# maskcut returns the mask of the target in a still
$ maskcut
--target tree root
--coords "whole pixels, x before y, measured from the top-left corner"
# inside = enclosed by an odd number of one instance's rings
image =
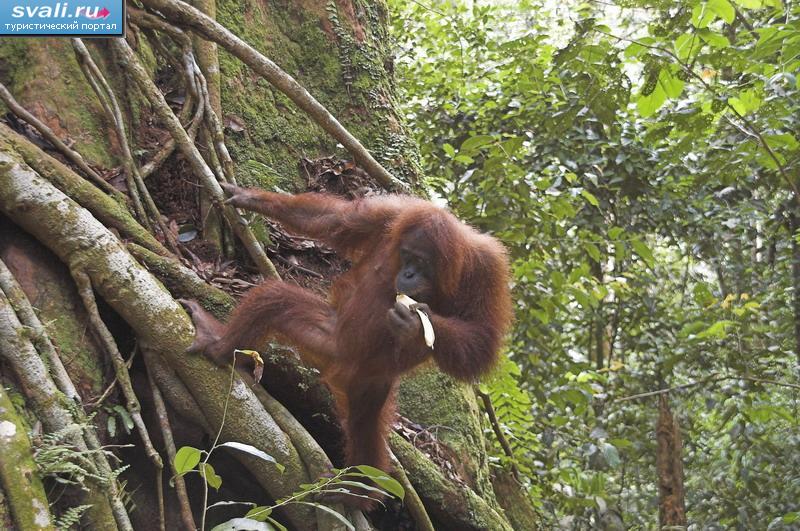
[[[6,494],[16,528],[22,530],[54,530],[53,519],[49,511],[49,505],[41,479],[37,474],[30,441],[26,432],[25,422],[16,414],[15,407],[0,384],[0,485]]]
[[[421,498],[426,502],[428,511],[436,520],[448,529],[475,530],[490,529],[500,531],[513,531],[506,519],[499,514],[471,489],[462,487],[444,477],[436,465],[429,460],[410,443],[393,432],[390,436],[390,445],[397,458],[413,479],[413,483]]]
[[[26,164],[89,211],[108,227],[115,229],[144,247],[160,255],[170,255],[169,251],[134,219],[126,208],[99,190],[62,163],[49,156],[39,148],[0,122],[0,151],[15,152],[19,154]]]
[[[173,479],[180,508],[181,518],[187,530],[193,530],[197,528],[193,517],[184,479],[174,467],[176,453],[176,449],[167,411],[162,395],[156,383],[151,375],[152,371],[148,369],[148,378],[152,394],[157,417],[159,422],[165,447],[170,465],[170,469],[174,475]],[[157,478],[161,482],[162,478]],[[163,508],[163,500],[161,505]]]
[[[0,356],[9,364],[22,388],[24,394],[33,406],[39,418],[49,433],[59,432],[75,425],[75,420],[71,411],[76,409],[71,401],[59,391],[50,376],[47,367],[32,343],[21,333],[23,326],[3,292],[0,292]],[[106,475],[98,468],[95,472],[96,477],[107,478],[107,484],[103,484],[91,477],[86,479],[88,490],[81,493],[87,503],[92,505],[90,516],[94,527],[98,529],[119,529],[125,531],[133,530],[130,521],[116,489],[116,479],[112,474]],[[89,452],[89,447],[77,429],[68,436],[69,442],[80,452]],[[3,154],[0,154],[0,172],[2,174]],[[94,459],[94,464],[98,465],[98,460]]]
[[[133,389],[125,360],[120,352],[112,335],[101,318],[95,299],[90,278],[83,272],[73,268],[71,272],[88,315],[88,319],[98,339],[111,359],[118,382],[126,401],[126,407],[145,447],[145,452],[148,457],[158,469],[163,469],[163,461],[153,445],[146,427],[141,415],[141,407]]]
[[[277,271],[260,244],[239,213],[232,207],[224,203],[225,197],[216,177],[204,160],[178,119],[169,107],[161,93],[149,77],[130,47],[124,39],[114,39],[110,44],[159,117],[164,122],[177,144],[178,148],[191,164],[195,172],[212,195],[216,204],[223,210],[225,216],[242,242],[258,268],[266,277],[279,278]]]
[[[166,358],[196,402],[207,421],[204,427],[219,428],[223,414],[223,407],[218,398],[219,389],[226,388],[228,373],[199,356],[188,356],[184,353],[193,336],[193,328],[189,317],[162,285],[134,260],[116,237],[97,220],[44,179],[9,155],[0,150],[0,210],[50,249],[74,271],[80,271],[89,277],[98,294],[131,326],[146,357]],[[296,487],[309,479],[295,447],[262,406],[249,388],[237,378],[222,434],[223,440],[243,442],[262,449],[286,467],[282,474],[272,464],[244,455],[237,455],[270,496],[278,498],[291,494]],[[312,509],[301,506],[287,507],[286,515],[291,525],[304,529],[316,528],[316,518]],[[59,392],[51,385],[50,394]]]

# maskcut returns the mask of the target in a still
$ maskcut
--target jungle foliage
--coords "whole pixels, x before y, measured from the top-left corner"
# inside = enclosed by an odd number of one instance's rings
[[[496,466],[516,467],[545,518],[545,527],[589,528],[613,511],[632,529],[653,528],[658,519],[655,429],[658,396],[665,393],[682,431],[687,521],[697,529],[787,529],[800,523],[800,422],[798,418],[800,343],[800,254],[797,229],[800,173],[800,90],[800,4],[775,0],[628,0],[621,2],[435,2],[393,0],[398,75],[407,117],[420,145],[429,186],[466,220],[501,237],[513,256],[517,324],[508,347],[509,360],[483,388],[492,397],[500,423],[514,451],[511,459],[496,445]]]

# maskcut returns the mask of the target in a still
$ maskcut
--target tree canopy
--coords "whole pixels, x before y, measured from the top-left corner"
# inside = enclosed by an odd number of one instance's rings
[[[798,73],[800,66],[800,5],[774,0],[575,2],[430,2],[396,0],[394,32],[398,42],[398,76],[411,129],[419,142],[430,188],[468,221],[500,236],[512,251],[517,322],[508,350],[509,360],[485,386],[513,452],[494,451],[500,466],[516,466],[550,525],[558,521],[579,529],[598,524],[609,510],[617,511],[630,529],[651,528],[658,519],[657,439],[658,395],[666,396],[682,432],[687,522],[705,528],[782,529],[800,520],[798,400],[800,254],[796,243],[800,172]]]

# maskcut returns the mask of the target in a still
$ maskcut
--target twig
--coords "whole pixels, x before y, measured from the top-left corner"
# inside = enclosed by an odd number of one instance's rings
[[[166,520],[164,500],[163,481],[163,468],[157,468],[155,481],[156,483],[156,494],[158,502],[159,512],[159,527],[160,531],[166,531]]]
[[[173,479],[177,496],[179,502],[181,517],[187,530],[194,530],[196,528],[186,488],[184,477],[178,473],[174,467],[176,452],[173,434],[164,400],[160,390],[151,375],[152,370],[148,365],[147,369],[149,382],[153,398],[154,405],[161,431],[170,466],[173,473]]]
[[[201,475],[204,481],[203,513],[202,514],[200,531],[205,531],[206,516],[208,508],[208,482],[206,476],[207,465],[209,460],[219,441],[227,416],[229,403],[233,388],[235,377],[235,373],[236,351],[234,351],[234,363],[231,364],[230,371],[229,387],[226,394],[223,411],[222,418],[214,440],[203,461],[203,465],[201,468]]]
[[[178,119],[167,104],[163,96],[142,66],[130,47],[124,39],[112,39],[109,44],[118,54],[119,59],[137,84],[157,115],[166,126],[179,148],[209,192],[214,202],[223,212],[236,234],[242,242],[261,273],[272,278],[279,278],[277,271],[241,215],[232,207],[224,203],[224,194],[215,176],[206,163]]]
[[[146,454],[157,468],[163,468],[163,463],[160,456],[153,446],[146,427],[141,415],[141,407],[133,389],[129,374],[123,358],[112,335],[101,318],[94,296],[90,278],[86,273],[73,269],[71,272],[84,306],[87,312],[89,321],[98,338],[111,359],[124,397],[126,401],[126,405],[144,445]]]
[[[421,499],[411,483],[402,465],[394,454],[391,449],[388,449],[393,469],[392,475],[403,487],[405,491],[404,504],[406,508],[416,524],[419,531],[435,531],[435,529]]]
[[[100,396],[100,397],[96,399],[91,402],[86,404],[86,408],[91,409],[99,407],[108,397],[116,386],[118,382],[118,377],[115,375],[112,381]],[[129,370],[132,365],[133,359],[135,356],[138,349],[137,346],[135,346],[126,364],[126,368]]]
[[[520,479],[520,475],[512,449],[500,426],[491,398],[487,393],[482,392],[479,388],[475,387],[475,392],[481,399],[490,421],[493,430],[504,452],[511,461],[511,468],[515,478],[518,482]]]
[[[106,181],[90,167],[78,152],[66,146],[50,128],[29,112],[16,101],[13,96],[1,82],[0,84],[0,98],[16,116],[32,126],[60,152],[71,162],[76,166],[98,187],[110,195],[120,200],[124,203],[126,198],[123,194]]]
[[[151,9],[163,13],[171,20],[176,20],[212,41],[218,44],[237,57],[289,98],[327,132],[344,146],[374,179],[387,189],[407,190],[406,185],[391,175],[342,124],[299,83],[291,76],[266,57],[221,25],[197,9],[185,3],[174,0],[143,0],[142,4]]]
[[[714,373],[702,379],[673,387],[613,399],[611,402],[615,403],[634,400],[667,394],[674,391],[682,390],[712,382],[717,382],[729,380],[740,380],[763,384],[774,385],[794,389],[800,389],[800,385],[787,382],[740,375],[721,375]]]
[[[291,268],[304,273],[315,278],[321,279],[325,277],[322,274],[294,263],[289,260],[281,255],[277,255],[278,260]]]

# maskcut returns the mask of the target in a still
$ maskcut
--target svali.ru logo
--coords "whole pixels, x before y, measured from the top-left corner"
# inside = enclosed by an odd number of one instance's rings
[[[91,19],[103,19],[108,17],[111,13],[106,7],[94,6],[76,6],[72,12],[69,7],[68,3],[57,3],[53,6],[21,6],[17,5],[12,8],[11,17],[18,18],[26,17],[30,19],[35,18],[45,19],[54,18],[76,18],[83,17]]]

